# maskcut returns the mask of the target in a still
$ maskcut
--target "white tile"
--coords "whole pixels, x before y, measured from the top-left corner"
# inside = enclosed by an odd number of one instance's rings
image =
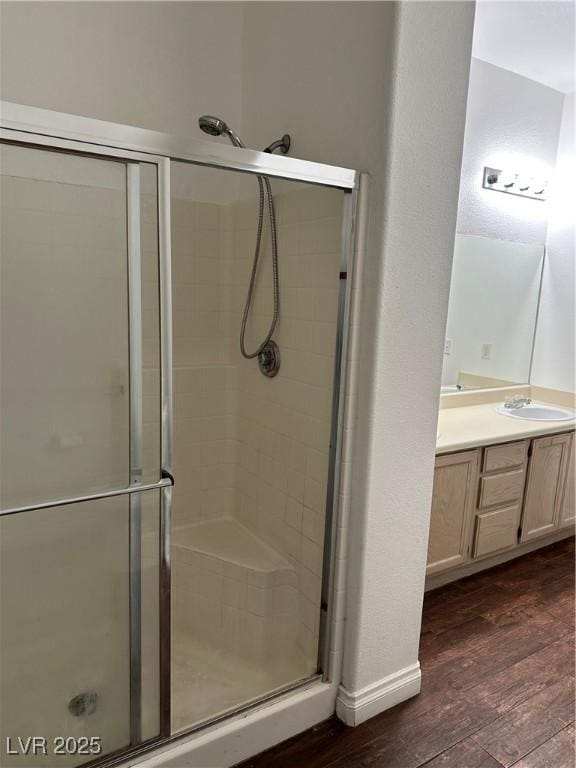
[[[221,214],[221,209],[223,206],[211,203],[198,202],[194,204],[195,214],[195,223],[198,231],[213,230],[218,230],[220,226]]]
[[[274,587],[272,603],[274,616],[282,614],[290,616],[294,619],[296,617],[298,609],[298,599],[299,595],[297,590],[292,586],[283,585],[283,586]]]
[[[224,605],[222,609],[222,639],[226,647],[233,649],[239,649],[239,637],[241,614],[239,610],[230,606]]]
[[[289,497],[292,497],[300,502],[304,502],[305,476],[303,473],[293,469],[289,469],[287,475],[286,491]]]
[[[322,565],[323,555],[322,548],[317,544],[305,537],[303,537],[301,541],[301,560],[304,566],[318,576],[320,576],[322,571]]]
[[[302,547],[302,537],[300,532],[285,525],[283,536],[284,546],[286,554],[298,561],[301,559]]]
[[[320,514],[324,512],[326,501],[326,485],[317,481],[310,477],[306,477],[305,481],[304,496],[304,505],[307,507]]]
[[[267,606],[268,591],[267,589],[252,585],[248,585],[246,597],[246,606],[248,611],[258,616],[266,616],[268,611]]]
[[[299,218],[304,221],[306,220],[330,217],[334,219],[341,219],[343,206],[343,194],[339,191],[321,187],[309,187],[301,190],[299,194]]]
[[[198,554],[198,560],[199,568],[204,571],[219,575],[222,575],[223,571],[223,562],[221,559],[213,557],[203,554]]]
[[[247,581],[250,586],[252,586],[263,589],[269,586],[270,580],[269,572],[251,569],[247,569]]]
[[[222,602],[223,578],[222,574],[209,571],[200,570],[196,574],[191,586],[193,591],[208,600],[220,603]]]
[[[224,561],[223,571],[224,575],[227,580],[232,580],[236,582],[245,582],[247,579],[247,570],[244,568],[234,563],[228,561]]]
[[[304,254],[334,253],[335,263],[338,263],[339,254],[341,249],[341,222],[335,217],[332,217],[303,222],[300,229],[300,252]]]
[[[305,537],[319,545],[323,544],[324,534],[324,515],[317,512],[307,507],[303,507],[303,524],[302,531]]]
[[[320,607],[319,603],[310,601],[304,598],[301,602],[301,606],[302,621],[307,628],[313,633],[316,633],[318,627],[318,623]]]
[[[222,601],[224,605],[239,609],[243,609],[246,605],[247,586],[245,580],[238,580],[226,577],[224,579],[223,586]]]
[[[288,526],[297,530],[298,531],[302,531],[303,519],[303,506],[302,502],[292,498],[288,498],[285,513],[285,520]]]
[[[306,568],[302,568],[300,572],[300,585],[302,594],[310,600],[313,601],[317,600],[320,593],[320,579],[317,574],[313,573]]]

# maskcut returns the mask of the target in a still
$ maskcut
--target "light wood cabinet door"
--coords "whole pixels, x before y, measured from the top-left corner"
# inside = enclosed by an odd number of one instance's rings
[[[474,558],[478,558],[493,554],[517,546],[518,540],[518,531],[521,514],[521,504],[517,504],[477,514],[476,521],[473,551]]]
[[[491,446],[484,448],[484,457],[482,469],[483,473],[505,472],[525,465],[529,444],[528,440]]]
[[[576,459],[575,450],[576,437],[573,433],[570,437],[570,450],[568,456],[568,466],[566,476],[566,481],[564,491],[564,495],[562,503],[559,523],[559,527],[565,527],[574,525],[576,518],[576,505],[575,490],[576,480],[575,463]]]
[[[524,469],[518,469],[510,472],[482,477],[480,482],[479,509],[485,509],[491,507],[508,505],[514,502],[521,501],[523,496],[525,484],[525,473]]]
[[[475,504],[475,495],[477,484],[479,460],[479,449],[450,455],[437,457],[435,467],[434,483],[427,565],[427,573],[432,574],[454,567],[470,559],[471,527]]]
[[[557,528],[568,466],[568,456],[572,437],[569,433],[554,436],[533,439],[531,456],[529,461],[528,474],[522,521],[521,543],[547,535]]]

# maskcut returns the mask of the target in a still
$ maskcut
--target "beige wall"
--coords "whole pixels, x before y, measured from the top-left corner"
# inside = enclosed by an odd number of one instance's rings
[[[383,140],[383,129],[386,105],[387,70],[386,63],[392,48],[391,35],[395,3],[388,2],[307,2],[301,6],[291,2],[246,3],[244,20],[242,129],[250,146],[262,147],[285,132],[292,133],[294,156],[377,173],[377,151]]]
[[[70,3],[3,2],[0,9],[1,61],[0,88],[4,100],[185,135],[203,136],[197,127],[197,116],[205,112],[226,115],[231,124],[238,124],[241,116],[242,73],[238,65],[241,55],[242,2],[121,2]]]

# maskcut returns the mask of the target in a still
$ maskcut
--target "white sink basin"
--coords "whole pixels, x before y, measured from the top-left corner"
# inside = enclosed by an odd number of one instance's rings
[[[538,421],[563,421],[574,420],[576,414],[565,409],[549,406],[534,404],[530,404],[515,408],[506,408],[503,406],[498,406],[495,411],[500,414],[519,419]]]

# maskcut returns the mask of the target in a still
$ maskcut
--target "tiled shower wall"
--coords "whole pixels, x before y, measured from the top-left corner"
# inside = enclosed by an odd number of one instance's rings
[[[228,206],[173,198],[172,205],[173,355],[174,381],[174,472],[177,479],[173,503],[174,525],[178,526],[207,519],[233,515],[235,511],[237,445],[236,432],[237,370],[231,359],[231,298],[232,263],[226,251]]]
[[[262,376],[255,361],[242,360],[234,347],[239,372],[238,389],[238,517],[249,528],[283,554],[294,565],[298,577],[300,617],[298,643],[313,672],[317,647],[326,496],[341,245],[342,192],[323,188],[299,187],[280,182],[274,183],[280,269],[280,320],[275,337],[281,351],[281,368],[273,380]],[[255,234],[255,205],[243,203],[236,208],[234,245],[237,259],[250,262]],[[248,337],[260,341],[269,323],[271,306],[269,251],[263,268]]]
[[[316,654],[321,576],[341,246],[342,192],[273,181],[278,230],[280,281],[280,320],[274,337],[280,346],[282,363],[278,376],[270,380],[260,374],[256,360],[243,360],[238,349],[239,331],[254,249],[258,208],[254,194],[239,202],[223,205],[173,200],[173,253],[175,408],[174,432],[176,485],[174,504],[175,526],[213,517],[232,516],[286,557],[297,572],[299,595],[299,646],[313,668]],[[272,283],[269,233],[265,231],[262,261],[246,340],[249,351],[254,351],[269,326],[272,307]]]

